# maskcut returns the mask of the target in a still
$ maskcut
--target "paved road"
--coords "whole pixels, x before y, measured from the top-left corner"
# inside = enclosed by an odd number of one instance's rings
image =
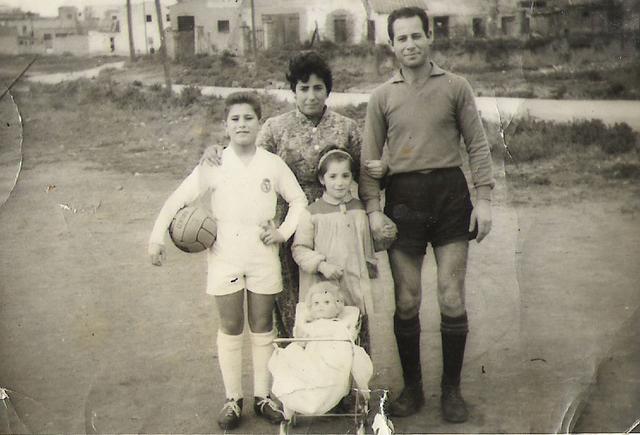
[[[533,99],[496,97],[477,97],[477,105],[483,117],[492,121],[502,121],[503,125],[512,119],[528,116],[546,120],[559,121],[570,121],[576,119],[599,119],[608,124],[625,122],[637,131],[640,131],[640,101],[618,100],[567,100]],[[114,62],[84,71],[30,76],[28,80],[46,83],[57,83],[68,80],[72,80],[83,77],[90,78],[97,76],[101,70],[109,68],[122,69],[125,62]],[[240,90],[250,90],[271,95],[282,100],[293,102],[293,95],[290,90],[222,87],[212,86],[201,86],[203,95],[224,97],[233,92]],[[332,92],[327,103],[332,106],[357,105],[368,102],[369,93],[348,93]],[[177,84],[173,86],[173,92],[180,92],[184,86]]]

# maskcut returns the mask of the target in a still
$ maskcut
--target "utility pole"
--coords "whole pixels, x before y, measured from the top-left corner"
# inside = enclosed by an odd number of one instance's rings
[[[167,53],[165,35],[162,22],[162,12],[160,2],[160,0],[155,0],[156,13],[157,17],[158,25],[161,41],[160,52],[164,71],[165,79],[166,93],[170,95],[172,93],[172,89]]]
[[[134,40],[132,30],[132,17],[131,4],[131,0],[126,0],[127,10],[127,24],[129,44],[130,57],[130,61],[133,62],[135,61],[135,53]]]
[[[252,37],[252,50],[255,58],[256,56],[257,58],[257,41],[256,36],[255,15],[255,9],[254,0],[250,0],[251,10],[251,15]]]

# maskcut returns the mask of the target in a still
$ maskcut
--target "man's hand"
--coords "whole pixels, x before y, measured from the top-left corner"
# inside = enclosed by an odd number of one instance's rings
[[[278,244],[284,243],[285,239],[276,227],[274,222],[271,220],[260,225],[263,231],[260,235],[260,239],[265,245]]]
[[[200,164],[206,163],[211,166],[220,166],[222,163],[222,154],[224,147],[220,145],[216,144],[217,145],[211,145],[206,148],[200,160]]]
[[[481,200],[477,200],[476,205],[473,209],[470,221],[469,232],[473,232],[477,224],[478,231],[476,239],[477,243],[479,243],[488,235],[491,230],[492,220],[491,201],[482,198]]]
[[[392,240],[396,238],[397,234],[397,227],[394,222],[380,211],[375,211],[369,214],[369,223],[372,235],[375,240]]]
[[[154,243],[150,243],[148,249],[148,253],[150,257],[152,265],[161,266],[166,257],[165,246],[162,244]]]
[[[328,280],[338,280],[342,278],[343,274],[343,269],[338,266],[331,264],[327,262],[323,261],[318,266],[318,271]]]
[[[365,160],[364,165],[365,169],[368,175],[375,179],[379,179],[383,177],[387,172],[388,166],[385,161],[381,160]]]

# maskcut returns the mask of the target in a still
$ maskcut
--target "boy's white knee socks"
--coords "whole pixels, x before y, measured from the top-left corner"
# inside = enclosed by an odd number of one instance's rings
[[[217,338],[218,358],[221,371],[227,399],[239,399],[243,397],[242,384],[242,356],[243,334],[237,335],[229,335],[224,333],[220,330],[218,330]]]
[[[250,333],[252,348],[253,367],[254,377],[254,396],[266,398],[269,394],[271,386],[271,376],[268,367],[268,362],[274,350],[272,343],[276,335],[274,329],[265,333]]]

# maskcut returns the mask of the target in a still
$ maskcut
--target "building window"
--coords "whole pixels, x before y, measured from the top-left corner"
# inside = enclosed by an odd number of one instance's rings
[[[485,37],[486,35],[486,31],[485,22],[483,18],[473,18],[472,22],[472,26],[473,36],[476,37]]]
[[[515,17],[513,16],[505,16],[501,18],[501,22],[502,34],[507,36],[514,35]]]
[[[434,39],[446,38],[450,37],[449,36],[449,16],[438,16],[434,18]]]
[[[22,34],[25,35],[27,34],[27,27],[28,26],[24,25],[22,27]]]
[[[542,8],[546,7],[546,1],[544,0],[536,0],[530,1],[532,0],[527,0],[525,1],[520,1],[520,7],[529,9]]]
[[[152,22],[152,15],[148,14],[146,16],[146,22]]]
[[[230,24],[229,20],[219,20],[218,19],[217,24],[218,33],[229,33],[230,31]]]
[[[375,21],[373,20],[368,20],[367,23],[367,40],[370,42],[375,42]]]
[[[170,14],[166,14],[166,21],[169,22],[171,21],[170,16]]]
[[[526,12],[527,11],[522,11],[521,14],[520,29],[520,33],[523,35],[528,35],[530,32],[530,19]]]
[[[347,20],[345,16],[336,16],[334,19],[334,42],[339,43],[346,43],[348,38],[347,35]]]

